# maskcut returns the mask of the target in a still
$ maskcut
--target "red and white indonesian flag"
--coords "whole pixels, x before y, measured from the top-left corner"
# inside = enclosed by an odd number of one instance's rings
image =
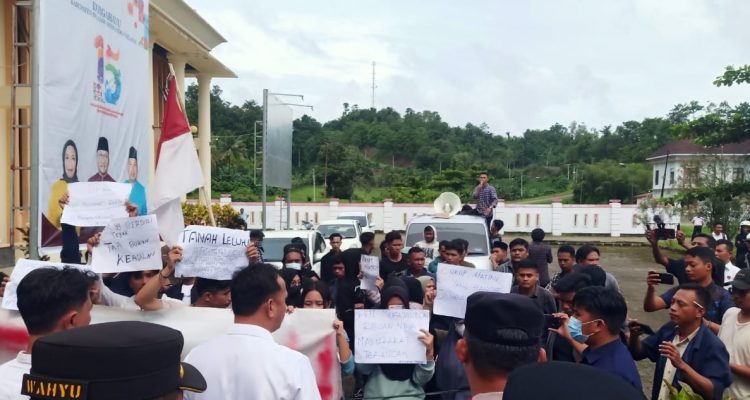
[[[149,196],[149,210],[153,210],[156,215],[161,236],[170,245],[177,242],[179,233],[184,229],[184,221],[181,205],[182,196],[204,185],[204,179],[188,122],[178,100],[176,84],[174,77],[170,77],[168,83],[168,93],[164,108],[164,112],[160,138],[157,150],[157,165]]]

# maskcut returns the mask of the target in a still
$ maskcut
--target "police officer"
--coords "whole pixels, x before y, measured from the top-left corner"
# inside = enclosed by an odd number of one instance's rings
[[[181,400],[183,390],[202,392],[206,390],[206,381],[196,368],[180,361],[184,340],[179,331],[160,325],[137,321],[122,321],[97,324],[44,336],[34,343],[31,371],[25,375],[19,392],[33,399],[132,400]]]
[[[485,292],[476,292],[468,297],[462,337],[456,344],[456,354],[458,359],[464,366],[474,400],[493,400],[502,399],[507,377],[513,370],[524,365],[546,360],[546,352],[541,346],[541,338],[544,327],[544,318],[542,312],[530,297],[521,295]]]

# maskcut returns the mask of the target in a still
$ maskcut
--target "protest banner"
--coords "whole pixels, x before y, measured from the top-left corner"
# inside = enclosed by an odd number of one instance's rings
[[[156,218],[155,214],[137,217],[114,219],[107,225],[101,235],[100,244],[93,249],[91,266],[94,272],[101,273],[109,273],[162,269],[161,248]]]
[[[464,318],[466,309],[466,299],[472,294],[479,291],[484,291],[504,293],[509,293],[513,282],[513,274],[500,272],[482,270],[440,263],[438,266],[437,279],[436,283],[438,288],[433,308],[434,314],[460,318]]]
[[[145,214],[150,160],[154,134],[151,124],[152,85],[149,31],[150,0],[137,1],[39,1],[38,38],[35,42],[39,52],[33,63],[39,67],[33,81],[38,85],[38,144],[30,152],[38,154],[39,166],[36,182],[39,196],[38,221],[39,244],[43,247],[61,246],[61,208],[58,201],[72,183],[90,181],[127,182],[129,188],[122,201],[128,198]],[[82,230],[79,240],[84,244],[91,232]]]
[[[335,316],[333,309],[321,310],[299,309],[292,314],[286,316],[280,328],[272,334],[276,342],[305,354],[310,360],[322,399],[327,400],[339,400],[341,396],[341,376],[334,331],[331,326]],[[160,324],[181,331],[184,337],[183,358],[196,346],[224,333],[233,323],[233,315],[230,310],[198,307],[184,307],[145,312],[100,306],[93,306],[91,324],[98,323],[131,320],[143,321]],[[17,311],[0,310],[0,364],[15,357],[18,352],[25,349],[28,343],[28,336],[20,315]]]
[[[11,274],[10,279],[5,288],[4,297],[2,297],[2,307],[11,310],[17,310],[17,296],[16,292],[18,285],[25,276],[33,270],[39,268],[58,268],[60,269],[68,265],[60,263],[23,259],[18,259]],[[69,265],[71,267],[82,269],[89,269],[88,266],[82,265]]]
[[[419,329],[429,330],[430,314],[428,310],[371,310],[357,309],[355,313],[355,359],[357,363],[366,364],[420,364],[426,362],[426,348],[419,338],[422,334]]]
[[[105,182],[81,182],[68,184],[69,201],[62,214],[61,223],[84,227],[90,227],[107,226],[112,219],[128,217],[125,205],[131,190],[131,185],[123,183]]]
[[[367,290],[376,290],[376,280],[379,275],[379,260],[376,256],[361,255],[360,267],[363,274],[363,278],[361,282],[361,288]]]
[[[183,248],[182,261],[176,264],[176,277],[200,277],[221,280],[230,280],[235,271],[248,265],[249,261],[245,254],[249,239],[249,232],[245,231],[221,228],[191,225],[185,228],[180,237],[179,245]]]

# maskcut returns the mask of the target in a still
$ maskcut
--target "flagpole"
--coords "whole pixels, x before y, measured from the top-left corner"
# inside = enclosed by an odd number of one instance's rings
[[[212,208],[212,203],[210,197],[205,188],[205,184],[199,188],[199,197],[202,197],[207,207],[209,217],[209,221],[212,226],[216,226],[216,224]],[[178,106],[183,114],[189,126],[189,120],[187,116],[186,111],[182,108],[183,100],[182,89],[179,84],[175,79],[175,85],[177,89],[176,94],[178,98]],[[174,80],[176,76],[172,63],[168,63],[170,73]]]

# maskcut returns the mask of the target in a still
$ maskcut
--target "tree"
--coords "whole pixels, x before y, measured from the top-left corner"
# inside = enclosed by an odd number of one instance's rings
[[[683,206],[683,210],[688,211],[690,207],[694,207],[712,223],[720,222],[724,224],[726,232],[734,232],[739,221],[750,217],[750,180],[728,180],[726,168],[721,158],[704,159],[692,168],[698,170],[699,185],[689,181],[673,201]],[[702,109],[692,102],[685,116],[677,121],[676,130],[686,137],[693,138],[700,144],[717,146],[750,138],[750,104],[743,102],[733,108],[724,102],[718,105],[710,104]],[[736,68],[732,66],[726,67],[725,72],[713,81],[716,86],[731,86],[735,84],[750,83],[750,64]],[[689,118],[698,111],[705,111],[705,113],[694,118]]]
[[[574,189],[574,201],[582,203],[606,203],[611,199],[619,199],[626,203],[634,203],[636,194],[649,189],[651,182],[651,168],[642,164],[621,164],[610,161],[602,161],[583,167]]]

